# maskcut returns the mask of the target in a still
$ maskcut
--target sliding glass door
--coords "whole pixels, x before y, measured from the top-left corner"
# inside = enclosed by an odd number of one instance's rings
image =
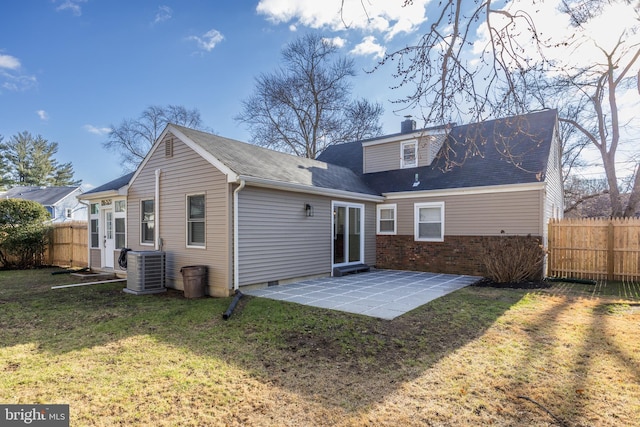
[[[352,204],[340,202],[333,202],[333,265],[337,266],[363,263],[364,253],[364,234],[362,229],[364,210],[364,206],[359,204]]]

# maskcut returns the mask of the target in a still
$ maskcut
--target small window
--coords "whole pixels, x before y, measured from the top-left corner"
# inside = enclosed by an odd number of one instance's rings
[[[419,203],[415,204],[414,222],[415,222],[414,236],[416,241],[444,241],[444,202],[439,202],[437,203]]]
[[[383,234],[396,235],[396,204],[385,204],[377,206],[377,234]]]
[[[126,229],[125,218],[119,217],[115,217],[115,245],[116,249],[123,249],[126,245]]]
[[[91,248],[99,248],[99,224],[98,219],[91,219],[90,222],[90,228]]]
[[[197,246],[201,247],[205,246],[205,195],[192,195],[187,197],[187,246]]]
[[[154,200],[143,200],[141,203],[141,243],[154,243],[155,216],[154,205]]]
[[[72,218],[72,209],[70,208],[65,208],[65,218],[70,219]]]
[[[418,157],[417,154],[417,141],[409,141],[401,143],[401,168],[417,167],[418,163],[417,162]]]
[[[116,200],[114,204],[114,208],[116,213],[122,213],[126,212],[126,201],[124,200]]]
[[[91,203],[90,214],[93,215],[98,215],[99,213],[99,204],[97,203],[93,203],[92,205]]]

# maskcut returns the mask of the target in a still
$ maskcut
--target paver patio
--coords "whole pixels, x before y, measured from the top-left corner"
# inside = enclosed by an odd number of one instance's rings
[[[393,270],[374,270],[369,272],[337,277],[330,277],[307,280],[285,285],[279,285],[261,289],[248,290],[242,293],[253,296],[285,301],[391,320],[430,301],[471,284],[480,279],[480,277],[472,276]]]

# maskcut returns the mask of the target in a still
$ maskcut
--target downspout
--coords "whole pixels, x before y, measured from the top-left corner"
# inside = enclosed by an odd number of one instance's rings
[[[82,201],[83,200],[78,199],[79,203],[86,206],[87,210],[88,227],[88,231],[87,236],[88,236],[87,243],[87,266],[90,272],[91,268],[91,216],[90,203]]]
[[[239,186],[234,190],[233,195],[233,247],[233,275],[234,291],[238,292],[239,286],[239,269],[238,265],[239,257],[239,243],[238,245],[239,231],[238,219],[239,215],[238,198],[238,193],[244,189],[246,183],[244,179],[239,179]]]
[[[162,170],[157,168],[155,171],[155,188],[154,211],[154,220],[155,224],[154,243],[155,249],[156,251],[160,250],[160,178]]]

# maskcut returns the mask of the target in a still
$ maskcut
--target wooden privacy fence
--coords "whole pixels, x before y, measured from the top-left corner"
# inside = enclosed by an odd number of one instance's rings
[[[46,264],[67,267],[84,267],[88,266],[88,235],[87,222],[83,221],[73,221],[71,222],[57,223],[53,225],[50,237],[50,243],[44,257]]]
[[[556,277],[568,277],[599,280],[610,280],[631,281],[640,280],[640,218],[627,218],[625,219],[573,219],[551,220],[549,224],[548,261],[548,275]]]

